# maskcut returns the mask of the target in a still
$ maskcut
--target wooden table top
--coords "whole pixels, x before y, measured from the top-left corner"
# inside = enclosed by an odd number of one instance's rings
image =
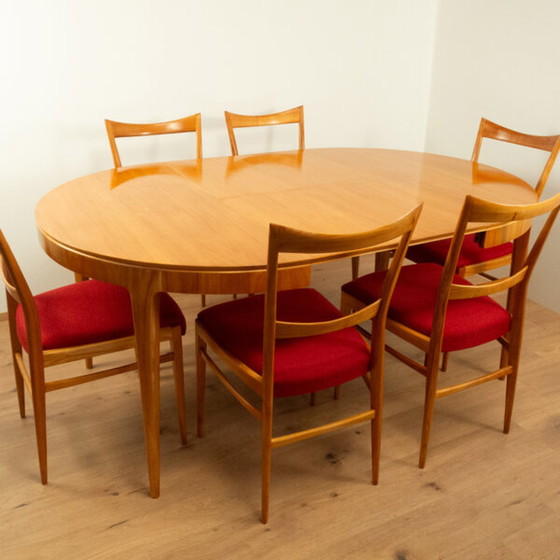
[[[465,195],[469,194],[505,203],[527,203],[535,200],[534,190],[519,178],[500,170],[465,160],[430,154],[380,149],[328,148],[232,157],[223,157],[107,170],[73,180],[47,193],[36,206],[36,221],[44,243],[95,259],[143,267],[189,271],[239,271],[265,268],[269,222],[273,222],[304,230],[328,233],[342,233],[368,230],[396,219],[420,201],[424,201],[424,209],[414,236],[414,243],[451,236]]]

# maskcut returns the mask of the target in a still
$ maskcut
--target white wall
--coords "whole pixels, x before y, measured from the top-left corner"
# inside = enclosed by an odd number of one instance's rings
[[[3,4],[0,40],[2,86],[0,90],[0,225],[12,245],[35,292],[72,280],[70,274],[48,259],[39,248],[33,217],[34,206],[45,192],[73,178],[112,166],[103,118],[135,122],[166,120],[198,112],[203,114],[204,156],[229,154],[222,110],[251,113],[268,112],[305,104],[306,146],[382,146],[418,150],[423,149],[427,122],[435,17],[438,0],[279,0],[159,0],[21,0]],[[186,154],[174,147],[163,159],[181,158]],[[156,147],[151,155],[161,157],[164,151]]]
[[[556,0],[445,0],[440,2],[436,32],[430,114],[426,143],[427,150],[466,158],[470,157],[479,121],[482,116],[516,130],[543,135],[560,133],[560,50],[558,46],[558,24],[560,20],[560,3]],[[560,313],[560,227],[556,225],[533,278],[530,293],[532,299]],[[534,184],[547,157],[543,153],[529,154],[530,150],[508,146],[501,149],[489,142],[483,146],[480,160],[511,171]],[[560,164],[559,160],[544,193],[545,197],[560,190]]]

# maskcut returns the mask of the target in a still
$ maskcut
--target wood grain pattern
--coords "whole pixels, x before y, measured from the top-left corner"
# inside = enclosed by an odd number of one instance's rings
[[[464,160],[422,153],[366,149],[317,149],[298,152],[215,158],[194,162],[138,166],[124,170],[109,170],[74,180],[51,191],[36,206],[36,222],[49,250],[52,244],[60,244],[78,253],[126,264],[200,272],[218,272],[263,269],[266,263],[268,224],[272,222],[303,230],[348,233],[363,231],[398,218],[420,202],[424,202],[424,209],[414,237],[415,243],[450,236],[466,194],[500,202],[523,203],[535,201],[534,191],[523,181],[508,173]],[[83,264],[76,254],[72,265]]]

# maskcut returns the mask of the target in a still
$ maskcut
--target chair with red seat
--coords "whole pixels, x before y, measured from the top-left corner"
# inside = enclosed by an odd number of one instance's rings
[[[541,174],[535,186],[536,192],[540,198],[553,167],[560,148],[560,135],[544,136],[530,135],[512,130],[482,118],[480,124],[471,160],[478,163],[483,140],[485,138],[550,152]],[[457,263],[457,273],[464,277],[479,274],[484,274],[488,271],[507,265],[511,262],[512,243],[501,244],[493,247],[483,247],[473,235],[466,235]],[[444,265],[451,243],[451,239],[444,239],[409,247],[407,259],[417,263],[424,262],[434,262]]]
[[[384,327],[387,305],[411,235],[421,209],[417,207],[393,224],[369,232],[340,235],[303,232],[274,224],[270,225],[266,293],[226,302],[200,311],[196,323],[198,434],[203,436],[206,364],[233,395],[261,423],[262,439],[262,501],[261,522],[266,523],[268,519],[271,454],[273,448],[370,420],[372,431],[372,481],[376,485],[378,477],[382,398]],[[284,253],[301,254],[305,264],[345,258],[350,255],[372,253],[379,245],[392,241],[397,245],[395,257],[387,274],[378,299],[358,312],[345,316],[319,292],[310,288],[277,291],[277,277],[280,255]],[[306,394],[336,386],[361,377],[369,384],[370,394],[365,411],[321,426],[277,436],[272,434],[274,398]],[[354,326],[369,319],[374,326],[370,344],[366,343]],[[243,385],[246,392],[240,389],[235,379]]]
[[[20,415],[25,418],[25,386],[32,396],[41,480],[43,484],[47,483],[46,393],[137,369],[137,363],[129,363],[74,376],[49,380],[45,377],[45,368],[124,350],[135,349],[134,328],[129,294],[125,288],[96,280],[86,280],[33,296],[6,238],[0,229],[0,251],[1,269],[6,291],[11,345]],[[170,351],[161,354],[160,362],[172,361],[181,441],[186,444],[186,425],[182,341],[186,328],[185,318],[176,302],[167,294],[161,294],[160,307],[160,340],[170,343]]]
[[[470,197],[466,198],[444,267],[436,263],[421,263],[403,266],[388,311],[387,329],[423,352],[425,359],[421,363],[395,348],[387,347],[389,352],[426,378],[423,424],[419,463],[420,469],[425,466],[429,436],[436,399],[506,376],[506,399],[503,432],[509,433],[521,349],[525,305],[528,283],[542,248],[560,208],[560,193],[545,201],[526,205],[502,205]],[[475,223],[521,225],[513,244],[513,259],[510,275],[475,285],[456,273],[456,267],[467,227],[476,227]],[[438,363],[442,353],[476,347],[497,340],[501,347],[499,367],[490,372],[472,377],[460,383],[440,387]],[[384,278],[384,272],[380,271],[353,280],[342,287],[341,308],[343,312],[359,309],[378,297]],[[548,219],[528,252],[530,231],[524,232],[523,221],[548,213]],[[507,305],[502,305],[490,296],[501,293],[507,293]]]

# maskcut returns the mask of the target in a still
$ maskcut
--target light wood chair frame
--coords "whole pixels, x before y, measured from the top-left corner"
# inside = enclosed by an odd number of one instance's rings
[[[122,167],[121,160],[116,142],[116,138],[146,136],[192,132],[196,133],[196,159],[202,158],[202,139],[201,114],[197,113],[183,118],[169,121],[154,123],[126,123],[106,119],[105,123],[115,168]]]
[[[269,495],[272,449],[366,421],[371,422],[372,470],[372,484],[378,484],[383,395],[384,333],[388,303],[414,228],[421,210],[419,206],[393,224],[368,232],[344,235],[329,235],[304,232],[277,225],[270,224],[267,271],[268,276],[264,307],[263,375],[253,370],[219,345],[197,320],[196,328],[197,400],[197,429],[199,437],[204,435],[204,408],[207,365],[241,405],[261,423],[262,450],[261,521],[266,524],[269,513]],[[317,427],[280,436],[273,436],[274,353],[277,339],[304,337],[323,334],[358,325],[365,320],[371,320],[373,325],[370,341],[371,355],[369,378],[363,377],[370,389],[369,407],[366,411]],[[373,253],[378,246],[392,242],[398,244],[379,300],[356,312],[328,322],[306,323],[279,322],[276,317],[279,261],[279,255],[283,253],[307,254],[306,264],[344,258],[352,255]],[[258,399],[255,405],[230,381],[233,375]],[[221,369],[213,355],[227,366]]]
[[[425,377],[425,397],[419,463],[420,469],[425,467],[430,432],[436,400],[496,379],[507,378],[503,432],[507,434],[510,429],[522,342],[524,317],[528,283],[548,235],[560,210],[560,193],[544,201],[526,205],[502,205],[467,196],[457,225],[445,265],[435,305],[433,325],[429,337],[389,317],[387,321],[387,330],[424,352],[424,361],[420,363],[402,352],[388,345],[385,350]],[[439,363],[442,352],[443,332],[448,301],[496,295],[502,292],[507,292],[507,308],[512,318],[510,332],[496,341],[501,345],[499,368],[460,383],[443,387],[438,387]],[[513,259],[509,276],[500,279],[488,280],[481,284],[467,286],[453,283],[457,262],[468,225],[472,223],[501,223],[510,225],[528,220],[547,213],[548,217],[529,251],[530,230],[521,233],[514,241]],[[361,308],[364,304],[343,291],[341,308],[345,312]],[[522,226],[518,231],[525,231]]]
[[[200,160],[202,157],[202,135],[201,114],[197,113],[186,117],[174,120],[156,123],[125,123],[106,119],[105,124],[115,168],[122,167],[121,160],[116,141],[116,138],[159,135],[181,133],[188,133],[192,132],[196,133],[196,158]],[[201,304],[203,308],[206,304],[206,298],[205,294],[201,294]],[[76,273],[76,281],[81,281],[85,279],[82,275]],[[91,360],[88,360],[88,367],[91,367]]]
[[[482,117],[478,130],[471,159],[475,163],[479,162],[479,157],[484,138],[505,142],[549,152],[549,156],[534,188],[540,198],[553,168],[560,148],[560,135],[541,136],[522,133],[505,127]],[[483,274],[487,271],[496,269],[511,264],[511,255],[506,255],[499,258],[458,268],[457,273],[464,277],[479,274]]]
[[[110,368],[50,381],[46,379],[45,368],[125,350],[135,349],[135,336],[126,337],[84,345],[46,350],[42,349],[39,317],[34,298],[11,249],[2,231],[0,229],[0,250],[1,271],[6,291],[11,347],[20,415],[24,419],[26,415],[25,398],[25,387],[32,397],[41,481],[44,485],[48,483],[47,447],[46,393],[105,378],[137,369],[137,361]],[[172,362],[173,373],[176,393],[180,439],[184,445],[187,441],[182,339],[181,326],[160,329],[160,341],[169,343],[170,351],[161,354],[159,363]],[[16,312],[18,305],[22,307],[27,331],[29,351],[23,349],[18,337],[16,327]]]
[[[299,124],[299,150],[303,150],[305,146],[304,115],[304,109],[302,105],[294,108],[279,112],[260,115],[246,115],[238,114],[226,111],[224,112],[232,156],[238,156],[238,148],[234,130],[238,128],[279,125],[284,124]]]

